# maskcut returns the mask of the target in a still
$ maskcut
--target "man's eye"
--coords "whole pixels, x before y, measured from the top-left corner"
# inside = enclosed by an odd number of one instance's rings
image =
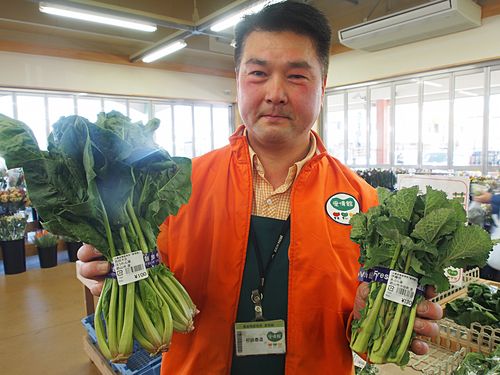
[[[265,75],[265,73],[261,71],[251,71],[249,74],[253,76],[260,77],[266,76]]]
[[[306,79],[306,77],[302,75],[298,74],[295,74],[288,76],[292,79]]]

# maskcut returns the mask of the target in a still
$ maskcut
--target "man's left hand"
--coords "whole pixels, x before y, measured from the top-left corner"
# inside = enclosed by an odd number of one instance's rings
[[[426,292],[426,299],[420,302],[417,308],[417,316],[414,323],[414,330],[417,335],[432,337],[436,337],[439,333],[439,329],[438,324],[433,320],[438,320],[442,318],[443,314],[443,310],[439,304],[432,302],[428,300],[436,295],[435,288],[427,285]],[[369,283],[363,282],[358,287],[354,303],[354,310],[353,312],[355,320],[360,318],[360,310],[365,307],[369,292]],[[424,341],[417,338],[411,342],[411,349],[415,354],[422,355],[427,353],[429,349],[428,344]]]

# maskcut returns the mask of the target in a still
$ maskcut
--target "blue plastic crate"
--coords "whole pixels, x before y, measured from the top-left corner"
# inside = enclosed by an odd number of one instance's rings
[[[161,355],[157,355],[152,358],[147,351],[140,347],[138,343],[134,340],[134,347],[133,354],[129,358],[126,364],[117,364],[109,362],[114,371],[120,374],[127,375],[160,375]],[[88,333],[89,337],[96,346],[97,344],[97,340],[94,325],[94,315],[92,314],[82,319],[82,324]]]

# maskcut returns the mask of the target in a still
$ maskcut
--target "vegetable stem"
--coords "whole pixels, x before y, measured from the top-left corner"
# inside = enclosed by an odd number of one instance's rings
[[[126,295],[124,305],[124,310],[123,323],[121,329],[121,336],[119,342],[119,353],[123,355],[133,352],[133,330],[135,291],[135,283],[133,282],[126,285],[127,286],[122,286],[121,289],[126,288]],[[124,226],[120,230],[120,235],[125,253],[130,253],[131,249],[128,240]]]
[[[132,206],[131,199],[128,199],[126,204],[127,212],[133,224],[139,243],[141,249],[143,253],[147,253],[151,250],[148,247],[138,220],[133,207]]]

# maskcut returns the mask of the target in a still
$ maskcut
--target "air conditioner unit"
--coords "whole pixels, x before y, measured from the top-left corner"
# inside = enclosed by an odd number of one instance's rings
[[[353,49],[359,49],[369,51],[375,51],[464,30],[481,26],[481,7],[471,0],[440,0],[431,2],[356,25],[339,30],[338,34],[340,43]]]

